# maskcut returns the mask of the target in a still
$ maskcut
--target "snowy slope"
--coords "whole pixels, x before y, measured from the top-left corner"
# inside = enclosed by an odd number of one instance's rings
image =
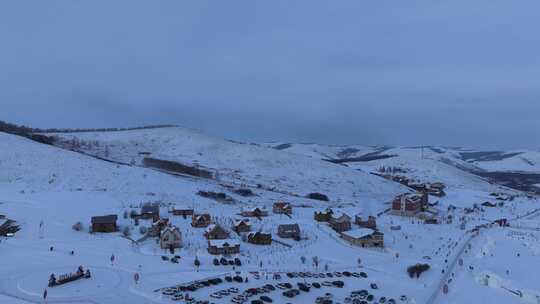
[[[511,155],[518,154],[513,156],[499,160],[487,161],[474,161],[471,163],[487,171],[521,172],[538,173],[540,172],[540,152],[536,151],[508,151]]]
[[[284,150],[300,154],[308,155],[312,157],[339,159],[353,159],[343,163],[351,169],[356,170],[361,170],[365,172],[376,172],[383,167],[397,167],[405,170],[406,172],[398,174],[422,182],[442,182],[451,188],[462,188],[486,191],[492,191],[497,188],[476,175],[467,172],[467,170],[480,170],[475,163],[470,163],[463,160],[460,153],[463,150],[440,147],[398,147],[392,148],[352,146],[329,146],[313,144],[291,144]],[[391,157],[376,160],[366,161],[355,161],[354,158],[363,156],[365,155],[387,155]],[[356,151],[354,153],[344,156],[341,151]]]
[[[260,145],[239,143],[211,137],[193,130],[181,128],[163,128],[158,129],[112,132],[56,134],[67,140],[74,138],[89,142],[97,142],[100,146],[83,147],[85,152],[123,162],[141,164],[144,156],[140,153],[150,153],[153,158],[175,161],[191,165],[197,164],[218,173],[220,180],[240,184],[254,185],[261,184],[266,188],[276,189],[281,192],[302,196],[312,192],[321,192],[327,194],[333,202],[354,202],[354,197],[370,200],[386,201],[404,189],[400,186],[369,174],[295,153],[273,149]]]

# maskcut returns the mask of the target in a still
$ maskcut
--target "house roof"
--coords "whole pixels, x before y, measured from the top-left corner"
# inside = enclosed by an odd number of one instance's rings
[[[162,235],[167,232],[175,233],[178,232],[176,233],[181,233],[179,228],[175,226],[168,226],[162,231]]]
[[[230,239],[227,239],[223,240],[209,240],[209,245],[213,247],[216,247],[221,248],[226,246],[231,247],[238,246],[240,245],[239,241]]]
[[[252,232],[248,234],[248,237],[262,236],[266,237],[270,236],[271,238],[271,233],[265,233],[258,231],[260,232]]]
[[[238,226],[243,224],[244,225],[250,225],[249,221],[247,220],[236,220],[234,224],[234,226]]]
[[[286,202],[275,202],[273,206],[279,208],[292,208],[292,205],[290,203]]]
[[[371,235],[375,232],[375,230],[367,228],[361,228],[357,229],[348,231],[342,232],[343,235],[346,235],[352,238],[358,239],[366,236]]]
[[[300,232],[300,228],[298,224],[283,224],[278,226],[278,230],[280,230],[286,232]]]
[[[352,220],[350,219],[352,218],[348,215],[344,213],[337,213],[339,214],[334,214],[336,215],[331,218],[336,222],[344,222]]]
[[[205,220],[210,220],[210,215],[208,214],[197,214],[193,215],[193,216],[196,221],[202,220],[200,219]]]
[[[159,213],[159,205],[151,204],[145,204],[147,205],[143,205],[141,209],[141,213]]]
[[[204,230],[208,233],[212,232],[216,230],[218,231],[220,230],[226,232],[224,228],[217,224],[212,224],[210,225]]]
[[[94,224],[101,224],[116,223],[118,217],[116,216],[118,215],[107,215],[103,216],[93,216],[91,219],[91,223]]]

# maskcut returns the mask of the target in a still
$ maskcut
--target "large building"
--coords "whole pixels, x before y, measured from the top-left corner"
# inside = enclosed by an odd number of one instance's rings
[[[392,205],[391,214],[405,216],[414,216],[418,213],[422,211],[428,204],[428,195],[425,191],[420,193],[405,193],[398,196],[393,200]]]

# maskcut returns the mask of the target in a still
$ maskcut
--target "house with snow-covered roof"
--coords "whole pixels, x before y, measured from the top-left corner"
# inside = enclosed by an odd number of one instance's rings
[[[213,255],[221,255],[238,254],[240,251],[240,243],[236,240],[228,239],[224,239],[226,240],[209,240],[208,243],[208,252]]]
[[[352,226],[351,221],[351,217],[348,215],[344,213],[338,213],[331,216],[329,223],[330,227],[336,231],[337,232],[341,232],[350,230]]]
[[[211,224],[206,228],[204,236],[209,240],[216,240],[225,239],[229,238],[229,234],[223,227],[218,224]]]
[[[384,247],[384,233],[372,229],[366,228],[353,229],[355,230],[346,231],[341,233],[341,238],[352,244],[356,246],[363,247]]]
[[[160,239],[160,247],[164,249],[168,249],[179,248],[181,247],[182,237],[182,235],[178,227],[172,226],[168,226],[161,232]]]

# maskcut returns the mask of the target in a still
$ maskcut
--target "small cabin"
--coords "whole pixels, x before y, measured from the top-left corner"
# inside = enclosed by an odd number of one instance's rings
[[[282,238],[289,238],[297,240],[299,240],[301,236],[300,235],[301,233],[299,225],[295,223],[296,224],[287,224],[279,225],[278,228],[278,236]]]
[[[118,218],[117,215],[107,215],[103,216],[95,216],[91,218],[92,232],[101,232],[105,233],[116,232],[117,230],[117,225],[116,223]]]
[[[258,218],[268,216],[268,212],[260,208],[257,207],[244,211],[241,212],[241,215],[245,217],[254,217]]]
[[[235,240],[228,239],[226,240],[209,240],[208,243],[208,250],[209,254],[216,255],[225,255],[238,254],[240,251],[240,244],[239,242]]]
[[[288,215],[292,214],[292,206],[290,203],[284,202],[277,202],[273,204],[273,210],[272,208],[273,213],[278,214],[288,214]]]
[[[207,227],[204,236],[209,240],[218,240],[225,239],[229,238],[229,233],[223,228],[220,225],[216,224],[212,224]]]
[[[233,230],[237,233],[243,233],[251,231],[251,226],[248,220],[238,220],[234,223]]]
[[[377,227],[376,218],[373,216],[368,216],[367,220],[363,219],[362,216],[358,215],[356,215],[355,218],[355,223],[361,227],[362,228],[376,229]]]
[[[271,245],[272,241],[272,235],[269,233],[256,232],[254,233],[249,233],[247,237],[247,242],[252,244],[261,245]]]
[[[141,212],[139,216],[140,219],[152,219],[154,222],[159,220],[160,216],[159,204],[152,204],[148,203],[144,205],[143,205],[141,209]]]
[[[326,210],[319,212],[314,212],[314,217],[315,221],[320,222],[329,222],[333,214],[333,210],[329,208],[326,209]]]
[[[194,214],[192,217],[192,224],[191,222],[192,227],[199,228],[204,228],[208,227],[211,223],[211,218],[210,214],[206,213],[204,214]]]
[[[181,208],[177,209],[174,207],[169,210],[169,213],[173,214],[175,216],[183,216],[184,218],[193,216],[194,212],[194,209],[185,208]]]
[[[351,221],[351,217],[344,213],[340,214],[336,215],[338,216],[332,216],[329,222],[330,227],[336,231],[337,232],[341,232],[351,230],[352,226]]]

